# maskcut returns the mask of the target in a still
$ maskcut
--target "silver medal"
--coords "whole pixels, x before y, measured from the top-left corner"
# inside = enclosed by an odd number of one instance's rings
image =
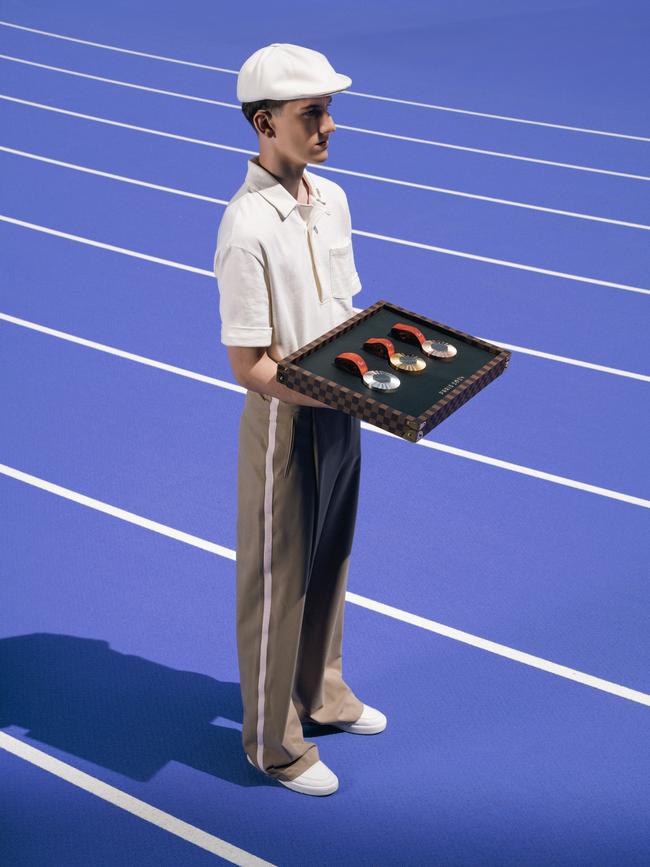
[[[397,389],[400,385],[400,381],[398,377],[391,372],[378,370],[370,370],[363,374],[363,381],[369,388],[377,390],[390,391]]]

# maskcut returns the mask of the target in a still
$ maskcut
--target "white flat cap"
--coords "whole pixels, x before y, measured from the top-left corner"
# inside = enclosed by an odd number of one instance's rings
[[[344,90],[351,86],[353,80],[348,76],[335,71],[324,54],[312,49],[289,43],[273,43],[259,49],[246,59],[238,73],[237,82],[237,98],[241,103],[258,101],[263,99],[286,100],[305,98],[324,95]]]

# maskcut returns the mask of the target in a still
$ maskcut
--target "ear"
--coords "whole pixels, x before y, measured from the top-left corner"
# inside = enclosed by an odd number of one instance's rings
[[[254,122],[258,121],[259,127],[256,122],[256,128],[259,134],[268,137],[274,137],[276,133],[272,123],[272,115],[269,109],[264,109],[257,112],[254,117]]]

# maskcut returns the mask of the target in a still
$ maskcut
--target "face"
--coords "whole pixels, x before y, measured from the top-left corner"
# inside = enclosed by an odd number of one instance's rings
[[[331,113],[332,95],[293,100],[286,103],[280,114],[266,115],[269,124],[264,124],[264,136],[267,142],[271,143],[276,151],[291,162],[304,164],[324,162],[328,157],[328,138],[336,128]],[[269,135],[272,128],[275,135]]]

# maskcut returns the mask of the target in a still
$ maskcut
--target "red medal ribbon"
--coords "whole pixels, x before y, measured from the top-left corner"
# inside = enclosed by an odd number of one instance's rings
[[[395,353],[394,345],[390,339],[386,338],[368,338],[364,344],[364,348],[374,354],[388,357]]]
[[[349,372],[356,373],[361,377],[368,371],[368,366],[362,356],[356,353],[350,352],[343,352],[336,356],[335,361],[338,365]]]
[[[404,323],[396,323],[392,328],[392,330],[396,335],[400,339],[413,343],[417,342],[421,348],[423,343],[426,339],[422,332],[415,326]]]

